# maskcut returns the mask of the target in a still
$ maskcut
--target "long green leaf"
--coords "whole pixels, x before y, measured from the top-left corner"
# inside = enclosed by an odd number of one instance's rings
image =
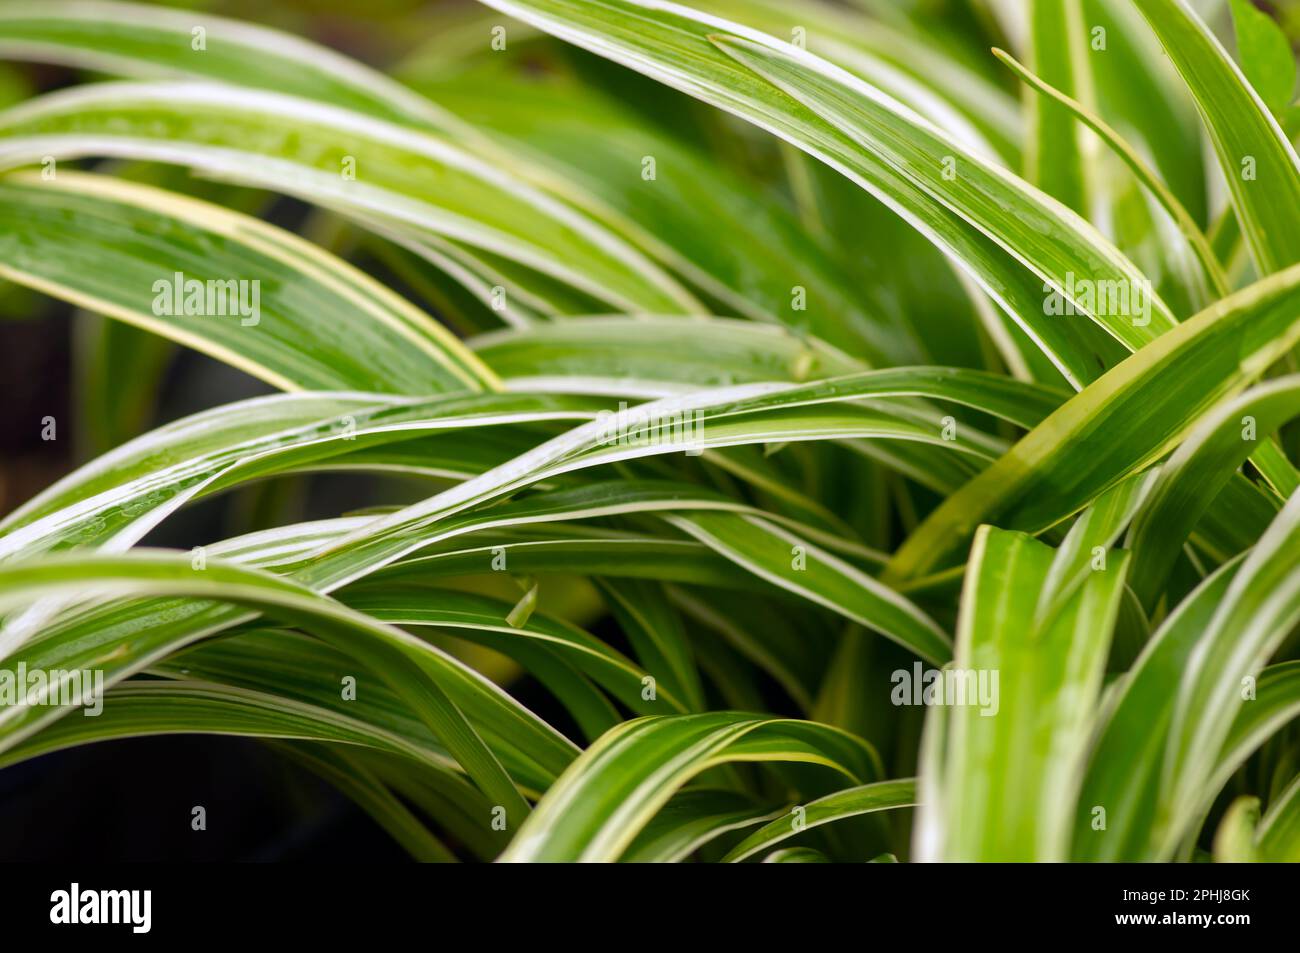
[[[619,725],[586,750],[547,793],[501,857],[502,861],[610,861],[618,859],[648,822],[682,785],[708,768],[736,760],[806,762],[832,768],[858,781],[876,772],[874,753],[865,743],[831,728],[813,723],[725,712],[642,718]]]
[[[1026,535],[984,526],[976,536],[963,590],[954,670],[935,684],[943,689],[927,721],[946,720],[943,730],[927,723],[927,731],[940,733],[947,741],[937,783],[940,798],[933,804],[926,798],[918,823],[917,841],[924,847],[924,859],[972,861],[1060,861],[1068,856],[1075,795],[1081,782],[1089,736],[1125,575],[1123,554],[1114,554],[1104,570],[1092,573],[1075,595],[1041,628],[1025,622],[1034,618],[1041,590],[1052,583],[1054,552]]]
[[[847,618],[878,631],[931,662],[940,663],[947,660],[952,650],[947,633],[910,601],[849,564],[792,533],[757,518],[730,519],[726,514],[716,520],[712,514],[671,517],[669,522],[773,584],[833,609]]]
[[[578,3],[571,0],[491,0],[489,5],[641,71],[776,133],[861,184],[961,262],[1044,350],[1071,381],[1082,384],[1096,376],[1097,364],[1074,326],[1044,316],[1044,291],[1059,290],[1077,299],[1067,275],[1145,284],[1136,269],[1082,220],[1048,198],[962,148],[900,104],[826,62],[744,27],[673,5],[620,0]],[[1172,323],[1172,317],[1159,300],[1152,300],[1145,324],[1094,314],[1119,340],[1141,344]],[[731,56],[767,73],[776,85],[769,85]],[[958,174],[950,180],[943,169],[954,164]],[[732,56],[712,47],[713,36]]]
[[[1209,308],[1136,353],[1072,399],[1022,439],[1008,454],[942,503],[897,552],[886,577],[900,580],[940,568],[941,561],[983,522],[994,521],[1004,527],[1037,532],[1065,519],[1110,485],[1158,459],[1175,446],[1214,404],[1241,391],[1300,340],[1300,268],[1293,268],[1262,281]]]
[[[210,176],[269,189],[364,217],[375,216],[401,228],[447,237],[550,274],[618,308],[669,312],[700,310],[697,302],[646,258],[594,222],[433,132],[416,131],[334,106],[274,93],[208,83],[108,83],[59,92],[0,114],[0,167],[88,156],[128,157],[184,165]]]
[[[448,656],[392,627],[371,620],[288,580],[255,570],[215,561],[197,569],[189,558],[141,552],[128,557],[57,557],[30,564],[12,564],[0,570],[0,588],[9,602],[44,594],[96,591],[113,596],[180,596],[195,599],[212,598],[276,615],[305,625],[364,662],[368,660],[417,712],[490,797],[517,819],[526,815],[529,807],[495,758],[442,686],[465,677]]]
[[[341,389],[424,394],[446,391],[495,389],[495,376],[441,325],[360,271],[294,235],[241,214],[162,191],[107,178],[64,171],[49,181],[31,173],[0,177],[0,276],[191,346],[286,390]],[[218,282],[219,295],[206,286]]]
[[[1206,417],[1161,468],[1160,475],[1131,531],[1127,546],[1135,553],[1130,585],[1148,610],[1153,609],[1161,586],[1201,515],[1205,512],[1234,473],[1263,438],[1300,413],[1300,378],[1290,376],[1265,382],[1224,404]]]
[[[1206,25],[1184,0],[1131,0],[1146,19],[1190,89],[1209,132],[1241,226],[1261,274],[1270,274],[1300,261],[1300,231],[1293,226],[1300,203],[1300,158],[1276,120]]]
[[[1154,840],[1164,851],[1172,851],[1205,798],[1205,786],[1216,765],[1218,753],[1230,733],[1233,718],[1243,703],[1243,680],[1256,674],[1300,619],[1300,491],[1296,492],[1242,564],[1189,658],[1172,717],[1162,776],[1162,788],[1168,793],[1155,820]]]
[[[749,835],[729,851],[724,860],[735,862],[741,861],[806,830],[847,818],[859,816],[879,811],[914,806],[916,802],[916,784],[911,778],[878,782],[848,789],[811,801],[796,812],[791,812]]]

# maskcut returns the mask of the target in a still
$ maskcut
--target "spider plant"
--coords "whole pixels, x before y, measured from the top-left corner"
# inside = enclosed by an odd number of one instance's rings
[[[420,9],[401,31],[420,43],[383,72],[290,34],[193,11],[107,2],[43,0],[0,6],[0,56],[75,69],[80,80],[0,112],[0,277],[110,320],[83,368],[100,454],[0,521],[0,669],[47,676],[0,707],[0,766],[93,742],[160,733],[252,736],[339,786],[417,859],[539,861],[1300,860],[1300,479],[1294,418],[1300,415],[1300,181],[1293,39],[1247,0],[952,0],[938,4],[754,0],[493,0]],[[376,474],[389,497],[305,522],[267,507],[237,535],[163,550],[150,537],[183,507],[339,470]],[[275,391],[146,429],[173,343],[229,364]],[[104,679],[97,716],[57,701],[83,671]]]

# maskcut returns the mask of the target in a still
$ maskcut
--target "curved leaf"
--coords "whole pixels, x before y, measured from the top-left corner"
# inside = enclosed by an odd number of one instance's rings
[[[333,106],[276,93],[201,82],[105,83],[55,93],[0,114],[0,166],[11,167],[38,161],[95,156],[126,157],[185,165],[206,175],[277,191],[362,217],[375,216],[401,227],[457,240],[559,278],[585,292],[623,309],[659,311],[700,310],[694,299],[637,252],[591,220],[434,133],[410,129]]]
[[[1133,355],[1076,396],[1023,438],[1009,453],[944,501],[897,552],[886,578],[903,579],[941,568],[941,561],[984,521],[1031,532],[1041,531],[1072,514],[1110,485],[1151,463],[1175,446],[1210,407],[1245,388],[1300,340],[1300,266],[1265,279],[1200,313]]]
[[[735,862],[741,861],[803,831],[843,819],[880,811],[916,806],[916,784],[911,778],[873,783],[840,791],[812,801],[802,807],[802,811],[793,817],[789,814],[771,822],[747,837],[729,851],[724,860]]]
[[[874,752],[862,741],[831,728],[813,723],[725,712],[641,718],[617,726],[588,748],[547,792],[500,859],[504,861],[611,861],[619,858],[649,821],[683,784],[710,767],[736,760],[809,762],[832,768],[857,781],[876,772]]]

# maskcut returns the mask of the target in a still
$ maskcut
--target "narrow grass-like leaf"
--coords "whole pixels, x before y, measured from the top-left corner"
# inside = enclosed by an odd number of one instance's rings
[[[1253,677],[1300,619],[1300,491],[1297,491],[1244,561],[1189,658],[1173,714],[1162,776],[1162,788],[1168,793],[1156,820],[1154,839],[1162,849],[1171,852],[1205,797],[1205,784],[1213,772],[1220,749],[1229,734],[1233,717],[1243,704],[1242,680]]]
[[[1262,819],[1257,832],[1257,848],[1260,855],[1268,861],[1293,863],[1300,862],[1300,776],[1296,777],[1269,807]]]
[[[615,728],[586,750],[539,803],[500,859],[514,862],[557,860],[606,861],[618,859],[649,821],[680,787],[707,768],[733,761],[791,761],[824,765],[859,781],[876,772],[873,751],[862,741],[815,723],[723,712],[705,714],[640,718]]]
[[[59,63],[141,78],[199,77],[318,99],[391,119],[443,125],[452,121],[443,111],[386,76],[332,50],[276,30],[203,12],[199,14],[151,5],[90,0],[42,0],[38,3],[12,2],[0,9],[0,57]],[[204,49],[195,50],[195,27],[202,27]]]
[[[423,719],[484,790],[517,819],[527,814],[529,808],[498,762],[440,684],[458,677],[448,656],[394,628],[373,621],[290,581],[262,572],[214,561],[197,570],[187,557],[137,554],[130,557],[61,557],[30,564],[12,564],[0,570],[0,589],[9,601],[35,595],[99,590],[114,596],[181,596],[198,599],[207,597],[273,613],[306,626],[363,661],[369,660]]]
[[[942,559],[971,535],[980,521],[995,521],[1001,526],[1037,532],[1061,521],[1121,478],[1153,462],[1174,447],[1209,408],[1243,389],[1300,340],[1297,304],[1300,300],[1300,268],[1292,268],[1256,284],[1215,305],[1145,347],[1075,397],[1027,435],[1008,454],[938,506],[896,554],[887,576],[896,580],[940,569]]]
[[[697,302],[652,263],[598,224],[432,132],[416,131],[333,106],[274,93],[201,82],[168,83],[108,83],[56,93],[0,114],[0,166],[91,156],[126,157],[185,165],[211,176],[286,193],[313,202],[457,240],[555,276],[619,308],[658,311],[700,310]]]
[[[911,778],[878,782],[843,790],[812,801],[768,824],[748,836],[728,852],[724,860],[735,862],[744,860],[803,831],[840,820],[880,811],[914,806],[916,802],[916,784]]]
[[[1135,553],[1130,585],[1147,609],[1151,610],[1180,551],[1201,516],[1258,443],[1300,413],[1300,378],[1290,376],[1267,381],[1228,401],[1207,416],[1161,468],[1160,475],[1133,526],[1127,545]],[[1293,485],[1286,487],[1288,493],[1296,490]]]
[[[1026,179],[1086,218],[1091,212],[1094,172],[1090,167],[1081,130],[1072,111],[1056,101],[1037,99],[1030,103],[1029,142],[1026,152]],[[1031,64],[1047,85],[1077,99],[1091,99],[1091,71],[1087,61],[1081,0],[1027,0],[1028,44]]]
[[[1151,26],[1192,93],[1214,144],[1239,222],[1261,274],[1270,274],[1300,261],[1300,231],[1294,227],[1295,212],[1300,208],[1300,157],[1266,105],[1206,25],[1184,0],[1131,0]]]
[[[1255,90],[1274,115],[1278,116],[1291,104],[1296,82],[1296,61],[1285,33],[1270,16],[1246,0],[1230,0],[1238,53],[1243,71]]]
[[[0,179],[0,275],[72,303],[136,325],[215,356],[284,390],[341,389],[424,394],[446,391],[494,389],[496,377],[436,321],[356,269],[294,235],[244,215],[170,193],[109,178],[63,171],[50,181],[33,174],[11,174]]]
[[[1002,245],[1052,289],[1068,296],[1106,331],[1132,351],[1175,324],[1168,307],[1147,290],[1142,312],[1126,319],[1074,297],[1070,275],[1084,275],[1134,289],[1145,289],[1145,278],[1134,265],[1081,218],[997,166],[965,152],[924,123],[895,108],[874,89],[796,49],[746,38],[716,35],[711,39],[724,51],[827,120],[866,150],[907,171],[934,201],[940,202]]]
[[[735,791],[707,788],[687,788],[677,793],[650,821],[623,854],[621,860],[628,863],[674,862],[683,860],[700,847],[729,832],[768,821],[776,812],[768,808],[756,806],[751,799]]]
[[[1176,694],[1196,641],[1206,629],[1241,565],[1241,558],[1226,564],[1210,576],[1166,618],[1115,691],[1094,746],[1078,802],[1072,859],[1085,861],[1152,860],[1159,856],[1152,846],[1154,822],[1163,793],[1160,783],[1161,764]],[[1132,730],[1134,725],[1143,725],[1142,731]]]
[[[936,682],[944,704],[930,709],[927,721],[947,720],[945,730],[926,725],[947,739],[937,782],[942,793],[937,804],[926,803],[918,820],[918,843],[938,848],[930,860],[1033,861],[1064,860],[1068,855],[1075,796],[1082,777],[1089,736],[1125,575],[1124,555],[1115,553],[1104,570],[1092,573],[1077,592],[1041,630],[1025,622],[1034,618],[1040,590],[1048,584],[1055,556],[1050,548],[1023,534],[984,527],[976,534],[963,592],[954,667]]]
[[[463,770],[408,705],[379,676],[344,653],[315,638],[292,630],[242,627],[218,639],[207,640],[150,665],[146,674],[175,680],[214,683],[255,693],[322,712],[324,718],[362,723],[380,739],[390,739],[402,759],[415,758],[439,771],[439,777],[458,779],[463,797],[482,796],[465,777]],[[480,704],[469,693],[452,693],[525,794],[535,799],[579,752],[575,745],[555,733],[545,734],[519,716],[523,708]],[[350,674],[358,682],[355,697],[343,698],[342,679]]]
[[[838,558],[794,534],[757,518],[714,519],[712,514],[704,513],[671,517],[669,522],[775,585],[832,608],[849,619],[876,630],[930,662],[943,663],[952,652],[948,635],[910,601]]]
[[[1204,272],[1209,289],[1218,299],[1229,294],[1228,283],[1221,264],[1204,233],[1184,206],[1139,153],[1114,129],[1090,109],[1046,82],[1002,50],[995,49],[993,53],[1038,93],[1052,98],[1090,129],[1121,159],[1173,220],[1195,254]]]
[[[965,266],[984,288],[1052,359],[1068,380],[1080,385],[1096,377],[1097,361],[1074,326],[1044,318],[1044,290],[1066,288],[1066,270],[1089,277],[1117,270],[1139,280],[1141,276],[1083,222],[1058,205],[966,153],[904,107],[822,61],[736,24],[673,5],[620,0],[580,4],[570,0],[490,0],[489,5],[632,67],[746,119],[790,141],[870,191]],[[848,96],[853,109],[866,105],[882,120],[884,130],[898,134],[890,144],[914,152],[907,170],[927,183],[925,187],[897,170],[892,152],[879,155],[852,134],[862,132],[856,114],[845,129],[836,124],[838,100],[817,99],[826,116],[766,81],[711,45],[714,36],[736,55],[767,59],[766,67],[798,74],[800,82],[814,82]],[[999,200],[965,207],[979,227],[953,212],[947,203],[971,195],[959,174],[952,182],[943,177],[945,155],[959,163],[963,173],[977,172],[999,191]],[[1143,327],[1114,321],[1108,331],[1143,341],[1172,320],[1160,304],[1153,302],[1154,323]],[[1020,246],[1038,241],[1047,254],[1043,261]],[[1064,242],[1047,251],[1048,235],[1061,236]],[[1070,259],[1068,268],[1057,268],[1063,257]],[[1029,219],[1040,212],[1046,217],[1031,224]],[[987,219],[1002,218],[1001,226]]]

